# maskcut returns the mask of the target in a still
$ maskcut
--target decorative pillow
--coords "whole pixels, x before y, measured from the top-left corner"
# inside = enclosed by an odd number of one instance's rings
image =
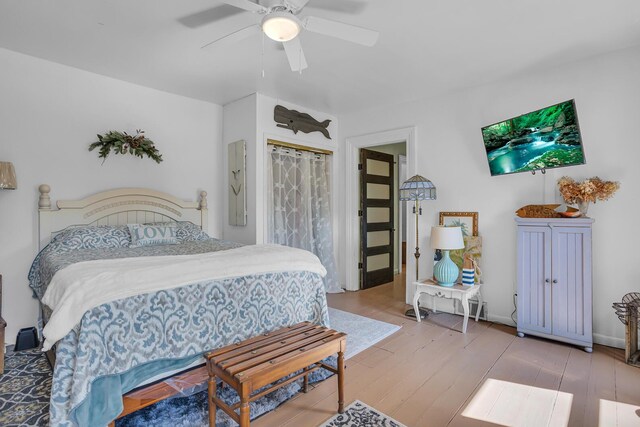
[[[130,236],[126,226],[78,226],[66,229],[56,235],[49,244],[49,250],[57,252],[64,252],[72,250],[85,249],[98,249],[107,248],[128,247],[130,243]]]
[[[175,225],[156,225],[134,224],[128,224],[127,226],[131,235],[131,242],[130,247],[135,247],[170,244],[177,244],[178,242],[176,234],[177,228]]]
[[[179,243],[191,241],[201,241],[210,239],[210,236],[206,232],[202,231],[200,227],[188,221],[182,221],[173,223],[168,222],[149,223],[145,225],[164,226],[173,226],[177,227],[176,234]]]

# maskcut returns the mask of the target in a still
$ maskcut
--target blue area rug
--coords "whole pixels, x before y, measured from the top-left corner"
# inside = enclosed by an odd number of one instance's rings
[[[49,424],[49,397],[52,381],[51,368],[43,353],[36,349],[13,352],[13,345],[6,349],[4,374],[0,375],[0,426],[6,427],[13,426],[45,426]]]

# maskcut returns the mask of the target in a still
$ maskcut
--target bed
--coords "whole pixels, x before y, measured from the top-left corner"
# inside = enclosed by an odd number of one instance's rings
[[[198,203],[185,201],[164,193],[146,189],[120,189],[102,192],[81,200],[59,202],[52,208],[49,185],[41,185],[39,202],[39,236],[41,249],[29,274],[30,286],[41,302],[45,348],[56,351],[50,410],[51,426],[105,426],[121,413],[123,394],[144,384],[171,375],[200,363],[204,352],[302,321],[308,321],[328,326],[327,306],[322,277],[326,272],[315,256],[307,252],[273,245],[246,246],[211,238],[207,234],[207,194],[201,191]],[[174,233],[171,244],[131,247],[132,224],[167,227]]]

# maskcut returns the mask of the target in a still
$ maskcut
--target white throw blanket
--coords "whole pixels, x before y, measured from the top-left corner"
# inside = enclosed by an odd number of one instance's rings
[[[52,314],[43,331],[45,341],[43,350],[46,351],[73,329],[80,321],[85,312],[106,303],[129,297],[183,286],[204,281],[268,273],[298,271],[307,271],[325,276],[326,270],[314,254],[300,249],[276,245],[253,245],[223,251],[192,255],[142,257],[87,261],[73,264],[56,272],[50,283],[44,296],[42,302],[52,309]]]

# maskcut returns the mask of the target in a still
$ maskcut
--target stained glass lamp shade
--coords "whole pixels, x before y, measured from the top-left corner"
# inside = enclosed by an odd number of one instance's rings
[[[407,201],[434,200],[436,199],[436,187],[431,181],[419,175],[415,175],[404,182],[400,188],[400,201]]]

